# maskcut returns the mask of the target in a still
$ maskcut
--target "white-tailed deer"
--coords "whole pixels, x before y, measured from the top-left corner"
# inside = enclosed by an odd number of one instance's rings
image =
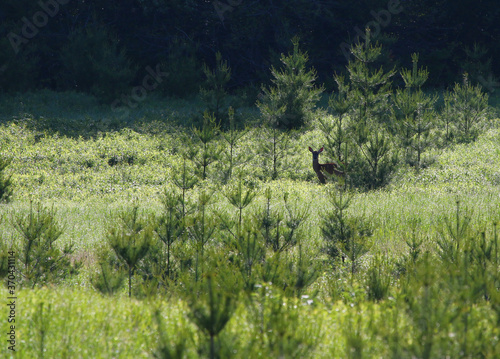
[[[310,152],[312,152],[313,158],[313,169],[316,173],[320,182],[324,185],[326,183],[324,173],[323,175],[322,171],[326,171],[330,174],[334,174],[338,176],[344,176],[344,172],[340,170],[340,166],[336,163],[330,163],[320,164],[318,160],[319,154],[323,151],[323,147],[318,151],[314,151],[310,146],[309,148]]]

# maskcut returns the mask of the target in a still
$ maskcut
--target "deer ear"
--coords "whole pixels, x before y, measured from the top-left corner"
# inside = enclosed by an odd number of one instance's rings
[[[309,148],[309,151],[312,152],[313,152],[313,150],[310,146]]]
[[[317,152],[321,153],[324,149],[323,147]]]

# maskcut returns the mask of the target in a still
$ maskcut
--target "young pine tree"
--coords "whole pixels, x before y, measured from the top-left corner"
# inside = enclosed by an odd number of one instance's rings
[[[157,324],[159,336],[158,344],[155,350],[153,351],[152,356],[157,359],[181,359],[185,358],[191,333],[186,329],[185,325],[177,323],[176,324],[174,329],[169,330],[165,325],[160,311],[157,309],[154,313],[154,319]],[[171,333],[176,333],[176,337],[173,341]]]
[[[217,123],[215,116],[205,112],[203,118],[203,124],[201,128],[193,128],[192,131],[197,144],[190,144],[193,146],[200,144],[201,148],[197,155],[193,157],[193,160],[201,171],[201,180],[205,180],[208,174],[207,170],[210,165],[219,159],[221,150],[217,145],[215,141],[219,133],[220,128]]]
[[[421,88],[423,84],[427,81],[429,74],[426,69],[418,68],[418,54],[412,54],[412,61],[413,65],[412,69],[403,69],[400,73],[405,83],[405,89],[396,91],[394,98],[394,106],[392,113],[395,123],[394,130],[399,138],[405,152],[405,162],[419,169],[421,165],[421,154],[430,146],[429,135],[433,125],[433,109],[434,105],[437,100],[437,96],[429,96],[424,93]]]
[[[317,77],[315,69],[307,70],[306,65],[308,61],[308,55],[299,49],[299,40],[295,37],[292,41],[293,45],[293,52],[288,55],[282,54],[281,59],[283,66],[281,69],[271,68],[273,86],[267,88],[263,86],[263,94],[257,105],[264,117],[272,120],[271,126],[280,129],[299,129],[309,122],[313,115],[314,108],[321,95],[323,88],[314,87],[314,83]]]
[[[356,134],[357,142],[362,143],[366,141],[367,136],[372,129],[370,125],[376,122],[382,124],[388,121],[386,117],[388,110],[388,98],[390,94],[391,78],[395,73],[394,69],[385,73],[382,67],[374,70],[373,65],[381,55],[382,51],[382,46],[377,43],[374,46],[371,41],[370,30],[366,30],[365,42],[359,42],[351,47],[351,52],[354,57],[354,61],[350,61],[347,67],[351,87],[350,95],[352,99],[352,112]]]
[[[394,69],[385,73],[382,67],[373,70],[373,65],[381,55],[382,48],[379,44],[372,45],[369,28],[366,30],[365,42],[360,42],[352,46],[351,51],[354,57],[354,61],[350,61],[347,67],[350,83],[350,91],[349,96],[352,100],[350,130],[358,151],[353,162],[354,168],[355,182],[373,189],[384,185],[395,168],[397,161],[397,153],[392,145],[392,140],[387,129],[389,106],[388,101],[390,94],[391,78],[395,73]]]
[[[200,94],[202,99],[206,104],[208,108],[208,112],[213,113],[218,122],[221,123],[223,114],[226,110],[227,100],[228,95],[226,90],[227,84],[231,77],[231,70],[226,61],[222,60],[222,56],[220,52],[216,52],[216,66],[214,70],[211,70],[205,63],[203,66],[203,71],[206,77],[206,82],[200,89]]]
[[[128,273],[128,287],[129,298],[131,296],[132,281],[131,283],[132,276],[139,263],[147,254],[153,244],[153,231],[151,223],[148,223],[148,220],[140,216],[139,207],[135,205],[131,210],[121,212],[113,225],[110,228],[107,236],[109,245],[116,254],[119,260],[126,266]]]
[[[159,239],[164,245],[166,252],[166,258],[163,263],[158,263],[162,270],[161,276],[163,280],[166,279],[174,279],[174,257],[173,259],[174,245],[178,239],[182,238],[183,233],[185,229],[182,208],[182,197],[173,191],[165,190],[164,194],[161,199],[163,206],[163,212],[156,222],[154,229]]]
[[[488,106],[488,95],[482,92],[481,87],[471,85],[467,74],[464,74],[463,84],[455,84],[454,90],[445,94],[445,104],[448,108],[448,113],[455,128],[457,140],[460,142],[470,142],[475,140],[478,136],[482,125],[484,121]]]
[[[181,191],[181,195],[179,200],[182,208],[181,213],[181,217],[184,222],[186,215],[189,211],[189,206],[186,197],[187,192],[193,188],[199,181],[198,176],[195,175],[196,169],[192,165],[192,161],[188,159],[189,153],[184,153],[182,157],[182,168],[176,168],[173,174],[172,180],[175,186]],[[192,147],[188,145],[188,151]],[[193,156],[197,154],[198,153],[192,154]]]
[[[212,275],[207,275],[205,282],[206,290],[201,284],[198,293],[194,295],[189,303],[190,309],[189,317],[194,324],[198,327],[201,332],[208,336],[209,342],[209,354],[208,358],[213,359],[218,358],[219,347],[216,344],[217,338],[222,330],[224,329],[231,318],[236,308],[236,301],[234,296],[226,292],[215,283]]]
[[[240,141],[247,133],[249,129],[239,130],[237,129],[235,124],[234,109],[231,107],[229,107],[228,112],[229,122],[229,126],[227,130],[221,133],[221,138],[225,141],[226,145],[225,151],[223,153],[227,164],[227,168],[225,169],[223,178],[224,182],[228,182],[231,178],[233,174],[234,168],[246,162],[244,156],[236,154],[237,147]]]
[[[126,273],[120,270],[116,258],[109,255],[109,248],[103,249],[98,254],[98,272],[91,277],[91,282],[95,289],[104,295],[112,296],[120,290],[121,290],[123,283],[126,278]]]
[[[291,134],[290,131],[285,132],[274,127],[270,127],[265,125],[259,131],[260,139],[259,137],[258,153],[262,159],[262,166],[265,177],[269,177],[273,180],[278,179],[283,171],[288,168],[288,164],[286,161],[289,151]]]
[[[328,117],[324,118],[320,117],[318,120],[320,124],[320,129],[323,133],[327,142],[327,148],[332,149],[335,158],[340,162],[346,162],[345,153],[344,149],[349,140],[349,135],[346,124],[346,118],[352,107],[352,99],[349,93],[350,92],[350,88],[349,84],[345,83],[345,78],[341,75],[335,75],[334,79],[337,84],[338,92],[330,96],[328,106],[335,116],[331,122]]]
[[[332,265],[341,257],[343,262],[346,258],[350,260],[351,268],[351,281],[359,265],[359,261],[363,255],[369,251],[369,244],[368,239],[372,234],[371,222],[361,215],[354,215],[349,213],[348,209],[353,198],[353,194],[347,192],[330,189],[328,193],[330,202],[332,205],[332,210],[324,216],[321,227],[322,234],[325,242],[324,251],[330,258]]]
[[[244,188],[242,178],[240,177],[237,182],[237,183],[230,187],[229,187],[228,191],[224,194],[228,201],[234,208],[238,210],[238,218],[236,235],[238,238],[242,230],[243,218],[243,210],[251,204],[256,195],[254,188]]]
[[[30,203],[30,209],[28,215],[16,215],[13,219],[13,225],[16,230],[21,236],[21,241],[19,261],[17,268],[21,275],[21,282],[25,283],[33,288],[38,284],[56,283],[61,280],[72,274],[76,274],[81,266],[80,262],[76,261],[72,263],[71,256],[74,253],[73,244],[69,243],[65,244],[62,250],[57,247],[56,242],[63,233],[63,229],[56,219],[56,211],[45,207],[39,203],[34,208],[33,203]]]
[[[198,197],[197,211],[186,220],[186,229],[195,251],[195,267],[194,269],[195,281],[198,282],[204,273],[206,265],[206,247],[214,238],[214,234],[218,224],[208,210],[208,205],[212,199],[213,193],[211,194],[201,190]]]

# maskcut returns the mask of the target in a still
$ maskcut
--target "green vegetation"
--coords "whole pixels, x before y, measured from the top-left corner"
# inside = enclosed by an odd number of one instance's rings
[[[49,97],[75,105],[75,94],[33,93],[18,112],[12,103],[0,126],[1,177],[11,200],[0,204],[0,274],[15,277],[17,356],[23,357],[254,358],[383,358],[499,357],[500,285],[498,239],[500,168],[500,127],[487,107],[487,96],[466,81],[444,95],[444,108],[436,107],[437,97],[420,89],[428,75],[413,55],[413,69],[400,71],[406,88],[392,92],[389,85],[396,72],[372,68],[382,49],[367,39],[353,48],[354,59],[348,66],[349,77],[335,76],[339,91],[329,99],[330,115],[322,108],[314,110],[315,95],[294,97],[294,111],[307,113],[291,132],[270,123],[269,109],[288,108],[270,97],[260,119],[250,108],[227,109],[227,127],[214,114],[204,110],[207,105],[193,101],[191,109],[177,99],[162,104],[172,112],[160,115],[136,108],[127,121],[102,121],[99,104],[83,118],[40,105]],[[329,157],[342,162],[345,178],[329,178],[327,185],[320,185],[312,168],[309,147],[320,148],[324,143]],[[311,83],[311,73],[293,71],[280,73],[286,85]],[[295,56],[303,66],[306,57],[295,45],[294,54],[284,58],[285,65]],[[234,118],[236,111],[241,119],[248,115],[247,128],[239,130]],[[13,330],[5,319],[0,325],[3,334]],[[5,344],[0,350],[3,357],[13,356]],[[51,115],[28,114],[34,109]],[[10,295],[3,287],[0,293],[5,299]],[[218,65],[228,68],[218,55]],[[207,68],[204,74],[218,77]],[[281,92],[271,88],[268,94]]]
[[[57,223],[56,214],[53,210],[49,210],[38,203],[37,208],[34,209],[31,202],[29,213],[25,216],[21,214],[13,215],[13,226],[22,239],[18,250],[15,246],[10,247],[17,252],[19,256],[19,262],[15,265],[20,276],[18,283],[24,286],[33,288],[38,285],[52,283],[56,283],[63,280],[69,275],[77,273],[80,264],[76,261],[72,264],[69,257],[74,253],[73,244],[66,242],[62,250],[59,249],[55,243],[59,238],[63,231],[62,227]]]
[[[296,38],[292,40],[293,46],[293,53],[286,56],[282,54],[280,59],[282,64],[282,68],[278,70],[272,66],[271,70],[273,87],[262,87],[263,94],[257,104],[264,117],[268,122],[270,126],[283,129],[298,129],[311,121],[311,117],[316,103],[324,89],[315,87],[314,83],[317,78],[315,70],[305,68],[308,61],[308,55],[299,49],[299,40]]]
[[[6,169],[10,163],[10,161],[2,158],[0,158],[0,202],[8,202],[10,199],[12,195],[12,184],[11,177],[12,176],[4,174]]]
[[[162,132],[161,127],[149,133],[126,130],[86,139],[47,133],[38,138],[36,130],[10,123],[0,127],[1,140],[10,147],[1,155],[9,159],[14,191],[12,203],[2,205],[1,233],[6,249],[12,242],[22,244],[20,233],[13,224],[26,222],[31,210],[36,219],[37,205],[29,206],[30,200],[46,204],[39,210],[54,214],[64,223],[54,248],[74,244],[71,258],[83,261],[80,273],[49,287],[23,284],[18,273],[20,306],[18,333],[20,353],[27,357],[65,355],[69,357],[101,356],[150,357],[153,352],[188,357],[254,356],[258,349],[265,356],[342,358],[350,355],[409,356],[429,357],[464,354],[497,356],[498,315],[498,252],[497,247],[499,142],[500,130],[495,127],[479,135],[475,142],[426,151],[423,158],[433,158],[433,164],[417,172],[402,166],[386,190],[344,192],[331,185],[317,185],[306,146],[323,140],[321,129],[310,129],[287,139],[296,152],[285,159],[301,170],[282,170],[275,181],[262,181],[257,141],[260,129],[249,130],[237,143],[233,152],[256,151],[226,185],[215,187],[226,170],[216,160],[208,169],[204,182],[184,153],[177,132]],[[105,238],[150,236],[152,227],[156,236],[145,258],[136,265],[112,257]],[[125,233],[129,218],[137,203],[143,216],[150,217],[149,227]],[[106,298],[94,292],[95,280],[107,275]],[[198,184],[188,185],[181,180],[183,167]],[[124,273],[131,274],[130,287],[124,283]],[[214,308],[213,296],[224,296]],[[198,286],[182,288],[199,280]],[[226,141],[218,136],[216,144]]]

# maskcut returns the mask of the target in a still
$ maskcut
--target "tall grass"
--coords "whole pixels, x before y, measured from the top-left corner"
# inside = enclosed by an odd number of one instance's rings
[[[209,353],[239,357],[300,357],[329,358],[364,357],[456,357],[461,355],[494,357],[498,354],[498,302],[498,264],[479,241],[481,231],[489,244],[494,243],[494,224],[499,220],[499,150],[500,130],[493,127],[473,143],[425,153],[435,161],[420,172],[403,167],[386,189],[368,192],[355,192],[346,215],[368,218],[374,233],[368,238],[370,251],[360,262],[360,270],[349,280],[348,263],[330,266],[324,253],[321,225],[327,213],[332,210],[326,191],[338,185],[319,186],[312,168],[308,146],[318,147],[324,140],[320,131],[313,129],[291,137],[278,180],[270,181],[262,170],[263,159],[257,151],[261,142],[259,128],[251,129],[241,139],[233,155],[248,154],[248,160],[233,171],[242,175],[235,181],[221,182],[223,168],[216,163],[207,169],[207,179],[186,192],[186,203],[195,204],[202,189],[211,196],[205,211],[215,218],[225,218],[226,224],[218,223],[214,233],[221,235],[208,245],[207,253],[214,256],[205,264],[219,270],[219,276],[227,278],[217,284],[224,288],[239,282],[230,276],[238,261],[238,246],[227,251],[223,226],[238,222],[238,233],[254,214],[266,208],[266,190],[272,193],[272,210],[286,216],[288,204],[298,211],[307,209],[308,216],[301,225],[298,244],[284,256],[294,264],[282,271],[295,274],[301,269],[292,262],[302,254],[319,268],[318,279],[297,297],[264,282],[254,290],[239,292],[234,299],[234,312],[224,328],[207,343],[207,337],[190,320],[187,292],[201,293],[202,289],[188,287],[189,272],[181,278],[182,285],[170,285],[162,295],[141,300],[129,299],[126,287],[113,297],[104,297],[93,290],[90,278],[97,269],[98,249],[102,247],[117,212],[129,210],[138,202],[144,214],[152,217],[162,214],[162,192],[175,189],[174,176],[182,168],[184,148],[178,133],[168,126],[151,125],[145,130],[122,129],[83,138],[33,127],[26,121],[13,121],[0,126],[0,155],[13,160],[7,171],[15,183],[12,203],[0,205],[0,239],[9,244],[19,240],[12,226],[13,218],[28,212],[31,199],[54,207],[64,230],[58,242],[75,244],[75,258],[84,261],[83,271],[62,285],[18,290],[18,358],[150,357],[156,349],[185,341],[184,356],[192,359]],[[436,243],[443,240],[442,225],[456,213],[457,201],[471,212],[470,231],[474,234],[469,253],[472,273],[492,287],[479,289],[487,294],[478,297],[463,284],[462,266],[450,271],[440,261]],[[238,185],[238,181],[257,196],[239,213],[227,197]],[[422,255],[413,265],[409,259],[408,242],[413,235],[422,240]],[[144,285],[144,277],[133,275],[132,288]],[[3,358],[11,355],[3,344],[0,349]],[[158,325],[163,325],[168,335],[159,336]],[[1,332],[8,333],[7,321],[1,321]],[[488,277],[480,278],[479,270],[483,264]],[[448,302],[438,302],[444,294]],[[0,295],[7,298],[6,290],[1,290]]]

